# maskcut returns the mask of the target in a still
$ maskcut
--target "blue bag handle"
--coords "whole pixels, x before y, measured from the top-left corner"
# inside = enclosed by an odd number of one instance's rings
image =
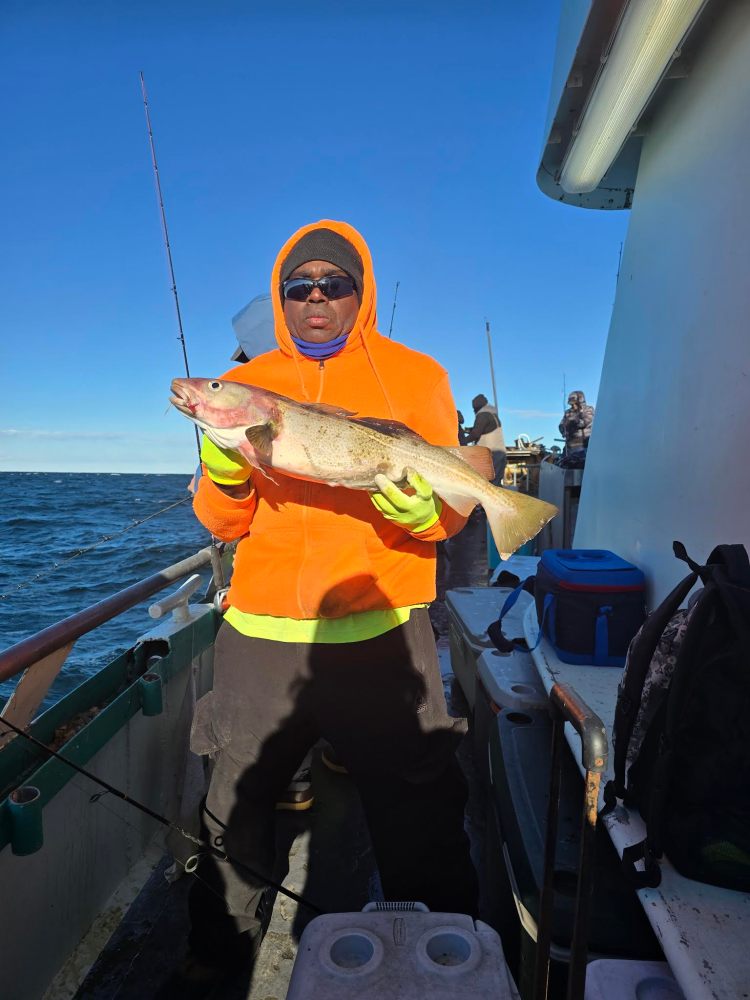
[[[551,621],[554,622],[554,595],[550,593],[546,594],[544,598],[542,620],[540,624],[537,638],[534,646],[528,647],[524,640],[507,640],[502,633],[502,620],[516,603],[524,589],[528,589],[525,581],[513,590],[507,597],[502,607],[497,622],[490,626],[488,633],[499,650],[504,651],[509,651],[508,647],[513,648],[533,650],[537,648],[543,636],[544,626],[549,616]],[[498,640],[504,641],[502,646]]]
[[[597,615],[595,629],[595,637],[594,660],[599,663],[604,662],[607,658],[609,654],[608,619],[613,610],[612,606],[600,606]]]

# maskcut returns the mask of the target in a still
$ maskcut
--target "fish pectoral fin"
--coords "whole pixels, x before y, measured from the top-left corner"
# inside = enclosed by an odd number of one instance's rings
[[[459,447],[447,449],[469,465],[488,481],[492,481],[495,476],[495,471],[492,459],[492,453],[489,448],[482,446],[463,446]]]
[[[272,448],[272,444],[275,434],[273,425],[269,422],[263,424],[250,426],[245,431],[245,436],[252,447],[261,455],[270,456]]]
[[[460,515],[464,517],[468,517],[477,505],[478,501],[474,498],[459,494],[453,494],[442,490],[439,494],[440,498],[450,507]]]

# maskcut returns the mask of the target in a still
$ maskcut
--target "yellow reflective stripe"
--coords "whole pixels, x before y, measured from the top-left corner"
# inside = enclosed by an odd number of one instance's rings
[[[424,608],[427,604],[419,604],[400,608],[362,612],[334,619],[294,619],[246,613],[230,606],[224,617],[235,629],[246,636],[292,643],[350,643],[374,638],[407,622],[413,608]]]

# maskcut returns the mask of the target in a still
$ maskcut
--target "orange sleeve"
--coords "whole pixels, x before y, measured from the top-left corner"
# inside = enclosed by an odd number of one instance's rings
[[[458,432],[457,411],[450,386],[447,372],[434,388],[425,410],[425,424],[417,430],[430,443],[446,447],[458,447]],[[409,532],[412,536],[421,540],[432,542],[443,541],[457,534],[466,524],[467,518],[459,514],[443,502],[439,520],[429,528],[421,532]]]
[[[204,469],[194,499],[193,508],[197,518],[215,537],[226,542],[234,541],[247,534],[257,506],[257,495],[254,489],[247,498],[240,500],[232,498],[217,487],[210,478]]]

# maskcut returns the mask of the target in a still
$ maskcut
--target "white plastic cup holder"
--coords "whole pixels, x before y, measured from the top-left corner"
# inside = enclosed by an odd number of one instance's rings
[[[340,968],[349,969],[360,968],[368,963],[374,955],[374,947],[370,939],[360,934],[346,934],[338,938],[331,947],[330,954],[332,962]]]
[[[481,949],[475,935],[459,927],[453,926],[439,926],[432,928],[421,936],[416,946],[418,959],[423,968],[450,976],[463,975],[475,969],[481,960]]]
[[[384,951],[383,944],[377,936],[368,931],[358,928],[347,928],[335,932],[324,939],[320,952],[320,960],[328,970],[337,974],[347,976],[367,974],[376,968],[383,959]]]
[[[435,935],[428,939],[425,948],[427,956],[436,964],[442,966],[457,966],[465,964],[471,955],[471,945],[466,939],[456,933],[444,932]]]

